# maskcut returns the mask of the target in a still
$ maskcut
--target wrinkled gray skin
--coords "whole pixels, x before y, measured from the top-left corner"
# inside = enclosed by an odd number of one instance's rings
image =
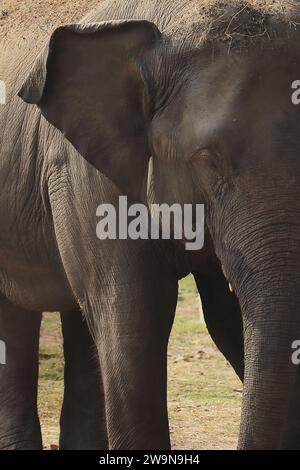
[[[300,42],[293,39],[285,52],[276,47],[242,56],[196,49],[192,37],[183,50],[180,34],[174,25],[193,1],[106,2],[83,23],[121,19],[143,19],[149,22],[110,23],[60,28],[53,34],[50,44],[35,63],[20,93],[25,103],[16,95],[35,59],[29,56],[19,66],[4,64],[12,87],[9,102],[0,112],[1,171],[2,185],[0,210],[2,223],[0,238],[1,337],[8,344],[8,363],[0,369],[0,447],[5,448],[41,448],[41,439],[36,400],[40,311],[62,311],[66,365],[64,401],[61,422],[61,448],[164,449],[170,446],[166,402],[166,350],[177,299],[177,279],[193,271],[201,294],[207,324],[215,341],[245,382],[239,447],[245,449],[298,447],[296,367],[291,362],[291,343],[300,336],[299,300],[299,191],[300,171],[299,108],[291,104],[291,84],[300,74]],[[121,191],[133,201],[145,200],[149,159],[151,155],[149,199],[159,202],[206,203],[207,236],[204,250],[190,255],[171,242],[128,241],[98,241],[95,235],[95,210],[102,201],[115,203]],[[78,310],[80,306],[93,333],[98,353],[90,354],[94,344]],[[239,299],[227,289],[230,281]],[[245,350],[245,377],[243,366],[243,331]],[[242,331],[239,303],[242,311]]]

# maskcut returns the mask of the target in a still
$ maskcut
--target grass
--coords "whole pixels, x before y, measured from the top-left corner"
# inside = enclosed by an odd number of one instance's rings
[[[59,439],[59,417],[63,394],[63,372],[64,364],[62,346],[62,337],[60,325],[60,319],[58,314],[44,314],[41,331],[40,350],[40,368],[39,391],[39,411],[43,434],[44,446],[49,449],[53,446],[57,446]]]
[[[209,336],[201,317],[199,305],[199,297],[192,277],[189,276],[181,281],[176,318],[171,336],[168,357],[169,366],[168,395],[171,437],[174,449],[232,449],[236,447],[240,411],[241,393],[241,385],[230,366],[218,351]],[[42,326],[40,360],[39,408],[45,448],[58,445],[59,425],[59,415],[63,392],[63,365],[62,340],[60,328],[59,316],[55,314],[45,314]]]
[[[208,335],[205,325],[202,320],[199,305],[199,298],[193,278],[190,276],[181,281],[179,299],[174,327],[172,332],[169,349],[169,407],[171,434],[174,448],[181,449],[231,449],[236,447],[239,421],[241,396],[241,385],[231,367],[219,352]]]

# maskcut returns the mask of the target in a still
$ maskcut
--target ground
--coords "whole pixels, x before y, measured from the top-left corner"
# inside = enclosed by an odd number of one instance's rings
[[[192,277],[190,276],[181,282],[179,299],[176,318],[170,341],[168,358],[169,364],[168,394],[171,435],[174,449],[235,449],[237,442],[241,395],[241,384],[230,366],[219,352],[208,335],[205,325],[200,319],[198,295]],[[63,389],[63,368],[62,341],[58,314],[45,314],[42,327],[40,359],[39,407],[45,448],[50,449],[58,445],[59,425],[59,415]]]

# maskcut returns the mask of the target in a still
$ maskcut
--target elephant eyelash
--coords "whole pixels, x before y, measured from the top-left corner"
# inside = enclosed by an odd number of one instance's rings
[[[190,157],[189,160],[193,161],[194,160],[203,159],[201,158],[206,159],[210,158],[210,152],[207,150],[200,148],[202,149],[198,149],[193,152]]]
[[[203,163],[204,161],[206,169],[210,171],[212,176],[216,176],[221,177],[224,175],[224,161],[221,155],[217,152],[213,150],[200,148],[193,153],[189,161],[190,161],[191,166]]]
[[[193,153],[190,158],[191,161],[200,160],[205,160],[212,163],[216,163],[220,160],[220,156],[214,151],[207,149],[200,148],[193,152]]]

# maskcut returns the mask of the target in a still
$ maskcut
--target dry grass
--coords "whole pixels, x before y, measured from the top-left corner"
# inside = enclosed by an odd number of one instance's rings
[[[172,332],[169,350],[169,405],[171,432],[174,449],[236,449],[239,423],[241,396],[241,384],[233,372],[231,367],[216,348],[208,334],[204,323],[199,321],[199,305],[198,296],[192,278],[188,277],[181,282],[181,292],[178,304],[175,324]]]
[[[190,277],[182,281],[176,319],[171,338],[169,350],[169,407],[171,434],[174,449],[234,449],[236,446],[240,413],[241,385],[231,368],[215,347],[210,338],[203,323],[199,319],[199,309],[198,296],[192,278]],[[63,362],[61,344],[61,336],[58,316],[54,314],[47,314],[43,322],[41,346],[39,400],[39,407],[44,439],[44,444],[47,449],[52,445],[58,445],[59,425],[59,414],[63,390]]]
[[[211,42],[214,46],[225,44],[229,46],[230,51],[246,49],[257,44],[269,43],[279,36],[286,39],[292,34],[300,23],[300,6],[298,1],[264,0],[191,0],[188,5],[183,4],[182,9],[163,32],[174,35],[185,43],[199,47]]]
[[[39,392],[39,412],[43,433],[44,447],[50,449],[51,445],[58,445],[59,439],[59,418],[63,395],[63,370],[64,364],[62,346],[62,337],[60,323],[60,319],[58,314],[45,314],[43,320],[41,332],[40,349],[40,369]]]
[[[227,35],[233,33],[238,35],[237,26],[241,29],[246,28],[246,33],[255,28],[254,35],[256,35],[262,19],[267,15],[273,15],[291,23],[299,23],[300,15],[300,6],[298,0],[186,0],[180,0],[179,7],[170,8],[175,0],[164,0],[174,14],[174,21],[170,21],[166,33],[170,32],[174,29],[181,30],[186,35],[186,28],[190,29],[192,25],[201,29],[201,38],[211,37],[215,39],[222,37],[226,39]],[[103,0],[28,0],[24,1],[14,0],[0,0],[0,40],[7,39],[12,41],[17,37],[24,40],[33,35],[39,36],[48,33],[56,27],[61,24],[79,20],[88,12],[105,1]],[[137,10],[147,12],[147,6],[149,3],[149,12],[154,9],[161,9],[160,0],[142,0],[135,2],[146,5]],[[109,12],[110,5],[114,8],[115,0],[107,0],[107,6]],[[139,17],[144,15],[138,12]]]

